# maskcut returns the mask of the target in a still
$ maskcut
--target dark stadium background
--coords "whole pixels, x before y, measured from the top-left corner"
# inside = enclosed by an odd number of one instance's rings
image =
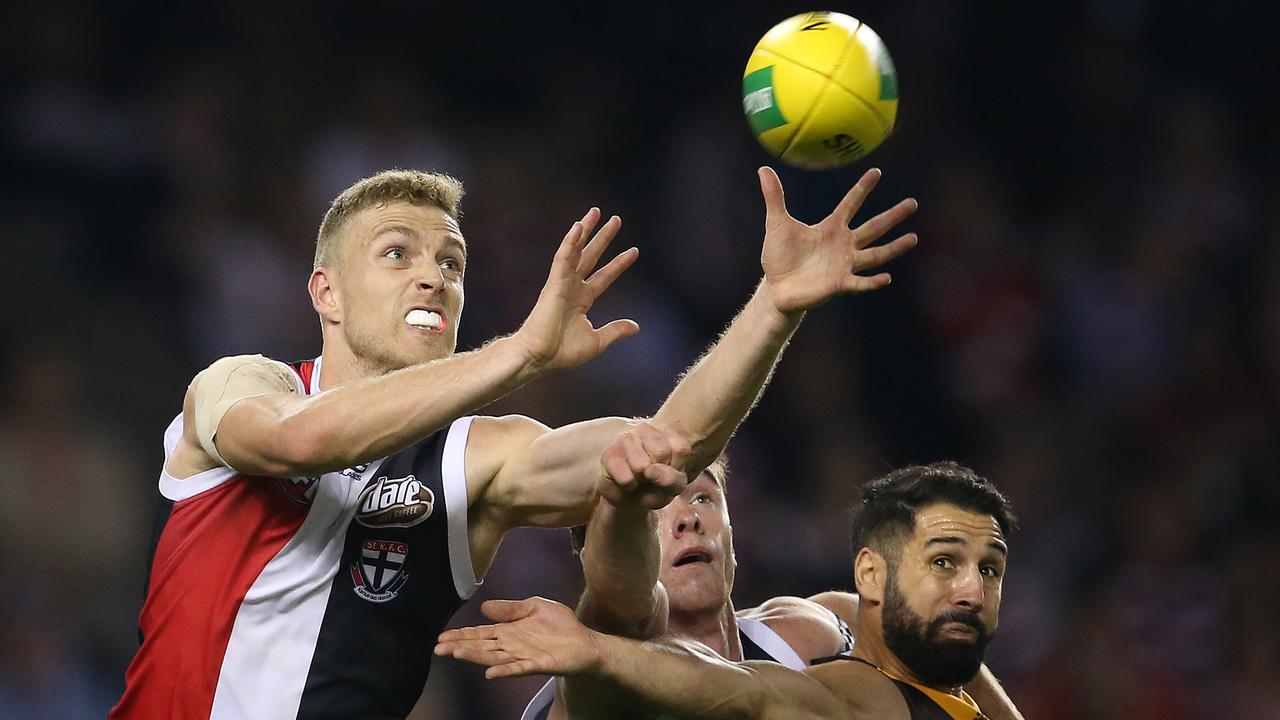
[[[469,6],[465,4],[90,3],[23,0],[0,9],[0,258],[0,718],[100,718],[117,697],[133,649],[162,433],[192,375],[218,356],[253,351],[288,360],[316,355],[320,334],[304,293],[315,229],[328,200],[352,180],[390,165],[449,170],[467,183],[464,226],[472,254],[462,346],[514,329],[530,306],[562,231],[592,203],[626,218],[622,239],[643,255],[593,316],[637,318],[643,332],[590,365],[518,391],[490,411],[527,413],[554,425],[600,414],[647,414],[747,296],[757,276],[762,209],[753,168],[767,160],[740,117],[740,71],[756,38],[775,22],[808,6],[735,3]],[[1014,538],[1000,632],[988,659],[1029,718],[1269,718],[1280,701],[1280,532],[1275,524],[1280,484],[1280,229],[1274,19],[1234,2],[1199,4],[1131,0],[1009,5],[902,0],[833,6],[867,21],[883,36],[898,66],[902,99],[897,132],[870,160],[886,171],[872,206],[915,194],[920,248],[893,266],[895,284],[874,296],[839,299],[806,320],[766,397],[733,444],[730,489],[739,561],[738,606],[850,585],[845,508],[856,485],[902,463],[956,457],[994,478],[1016,502],[1024,527]],[[480,594],[575,598],[578,574],[562,531],[513,537]],[[537,682],[484,682],[478,669],[440,661],[415,718],[514,718]],[[816,221],[869,163],[822,174],[782,170],[792,213]]]

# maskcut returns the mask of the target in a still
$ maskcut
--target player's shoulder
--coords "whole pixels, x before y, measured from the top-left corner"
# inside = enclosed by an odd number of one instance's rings
[[[909,710],[901,693],[890,679],[873,666],[853,660],[839,659],[806,668],[805,673],[830,690],[849,711],[850,717],[874,717],[888,719],[909,717]]]
[[[755,607],[739,611],[737,616],[758,620],[770,625],[780,622],[796,621],[803,622],[818,622],[833,623],[832,612],[810,599],[794,596],[776,596]]]
[[[468,458],[478,455],[484,455],[527,444],[550,431],[549,427],[533,418],[523,415],[514,414],[501,416],[476,416],[471,423],[468,440]]]
[[[529,445],[550,430],[545,424],[527,416],[515,414],[502,416],[475,416],[471,423],[466,446],[466,468],[471,497],[478,497],[504,466],[507,459],[521,448]]]
[[[273,379],[283,384],[300,386],[301,381],[296,371],[286,363],[266,357],[260,354],[242,354],[221,357],[215,360],[196,374],[188,388],[194,390],[212,380],[225,380],[235,374],[250,374]]]
[[[495,436],[524,435],[538,435],[551,430],[548,426],[529,416],[518,414],[491,416],[481,415],[475,416],[472,422],[472,432]]]
[[[836,655],[849,650],[847,626],[831,609],[811,599],[792,596],[779,596],[768,600],[760,605],[739,612],[737,617],[761,621],[785,640],[805,662]]]

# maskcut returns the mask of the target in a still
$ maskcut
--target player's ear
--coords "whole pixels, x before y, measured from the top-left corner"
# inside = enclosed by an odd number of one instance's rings
[[[861,601],[874,605],[882,603],[888,575],[888,565],[886,559],[881,555],[868,547],[863,547],[859,552],[854,561],[854,574],[855,586]]]
[[[333,281],[333,270],[323,267],[319,267],[313,270],[308,282],[308,289],[314,310],[321,316],[323,321],[337,324],[341,322],[342,316],[339,300]]]

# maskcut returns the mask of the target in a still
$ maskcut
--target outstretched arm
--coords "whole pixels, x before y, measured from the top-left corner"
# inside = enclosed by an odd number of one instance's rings
[[[694,364],[654,418],[655,423],[671,428],[690,440],[693,448],[688,467],[695,472],[707,466],[718,456],[767,383],[790,338],[806,312],[839,295],[877,290],[890,282],[889,274],[862,275],[907,252],[917,243],[912,233],[884,245],[870,247],[916,210],[917,202],[909,198],[851,230],[850,222],[880,178],[880,170],[870,170],[855,184],[829,216],[812,226],[792,218],[786,208],[782,184],[772,169],[765,167],[758,172],[766,208],[765,235],[761,258],[764,277],[757,290],[715,345]]]
[[[825,220],[808,226],[787,214],[780,181],[770,168],[761,168],[760,181],[766,207],[766,233],[761,256],[764,280],[722,336],[685,374],[653,418],[653,424],[677,433],[692,445],[686,469],[695,474],[715,460],[763,390],[788,341],[807,311],[838,295],[871,291],[889,284],[889,274],[861,275],[908,251],[917,241],[912,233],[884,245],[870,246],[916,210],[915,200],[907,199],[851,230],[849,223],[881,176],[877,169],[866,173]],[[628,427],[615,420],[612,433],[587,431],[591,424],[584,423],[546,432],[537,442],[566,449],[559,457],[576,457],[575,466],[584,472],[566,472],[566,466],[529,442],[512,444],[497,451],[479,453],[497,459],[491,475],[485,472],[473,498],[493,496],[504,500],[494,512],[502,526],[515,527],[529,520],[520,508],[539,505],[538,498],[557,494],[582,502],[581,489],[595,486],[594,463],[609,442]],[[586,495],[588,512],[596,499]]]
[[[313,396],[290,392],[271,381],[225,382],[234,375],[220,376],[216,387],[203,387],[199,377],[189,390],[184,406],[186,434],[171,462],[180,477],[223,464],[249,474],[283,477],[307,476],[348,467],[390,454],[549,371],[576,366],[600,354],[614,341],[636,333],[639,327],[630,320],[615,321],[595,329],[585,315],[593,303],[638,256],[634,248],[620,254],[598,271],[592,272],[621,224],[615,217],[587,242],[600,214],[594,207],[583,220],[574,224],[558,247],[547,282],[528,318],[518,331],[477,350],[413,366],[379,377],[352,382]],[[227,389],[234,386],[240,394],[228,396]],[[197,428],[197,418],[207,418],[203,427]],[[252,366],[231,373],[255,371]]]
[[[731,663],[697,644],[668,639],[643,642],[607,635],[586,629],[566,606],[539,598],[520,601],[488,601],[481,607],[485,615],[501,624],[442,632],[434,652],[487,666],[486,677],[496,678],[545,673],[595,678],[656,711],[680,717],[694,717],[712,720],[747,718],[839,718],[845,704],[824,685],[806,674],[770,662]]]

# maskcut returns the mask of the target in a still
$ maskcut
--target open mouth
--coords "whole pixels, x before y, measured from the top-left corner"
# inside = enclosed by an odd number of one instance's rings
[[[433,333],[438,333],[443,331],[446,325],[444,317],[440,311],[436,309],[413,308],[405,315],[404,322],[413,328]]]
[[[679,567],[696,563],[711,563],[711,557],[707,552],[699,550],[690,550],[679,556],[673,564],[673,567]]]

